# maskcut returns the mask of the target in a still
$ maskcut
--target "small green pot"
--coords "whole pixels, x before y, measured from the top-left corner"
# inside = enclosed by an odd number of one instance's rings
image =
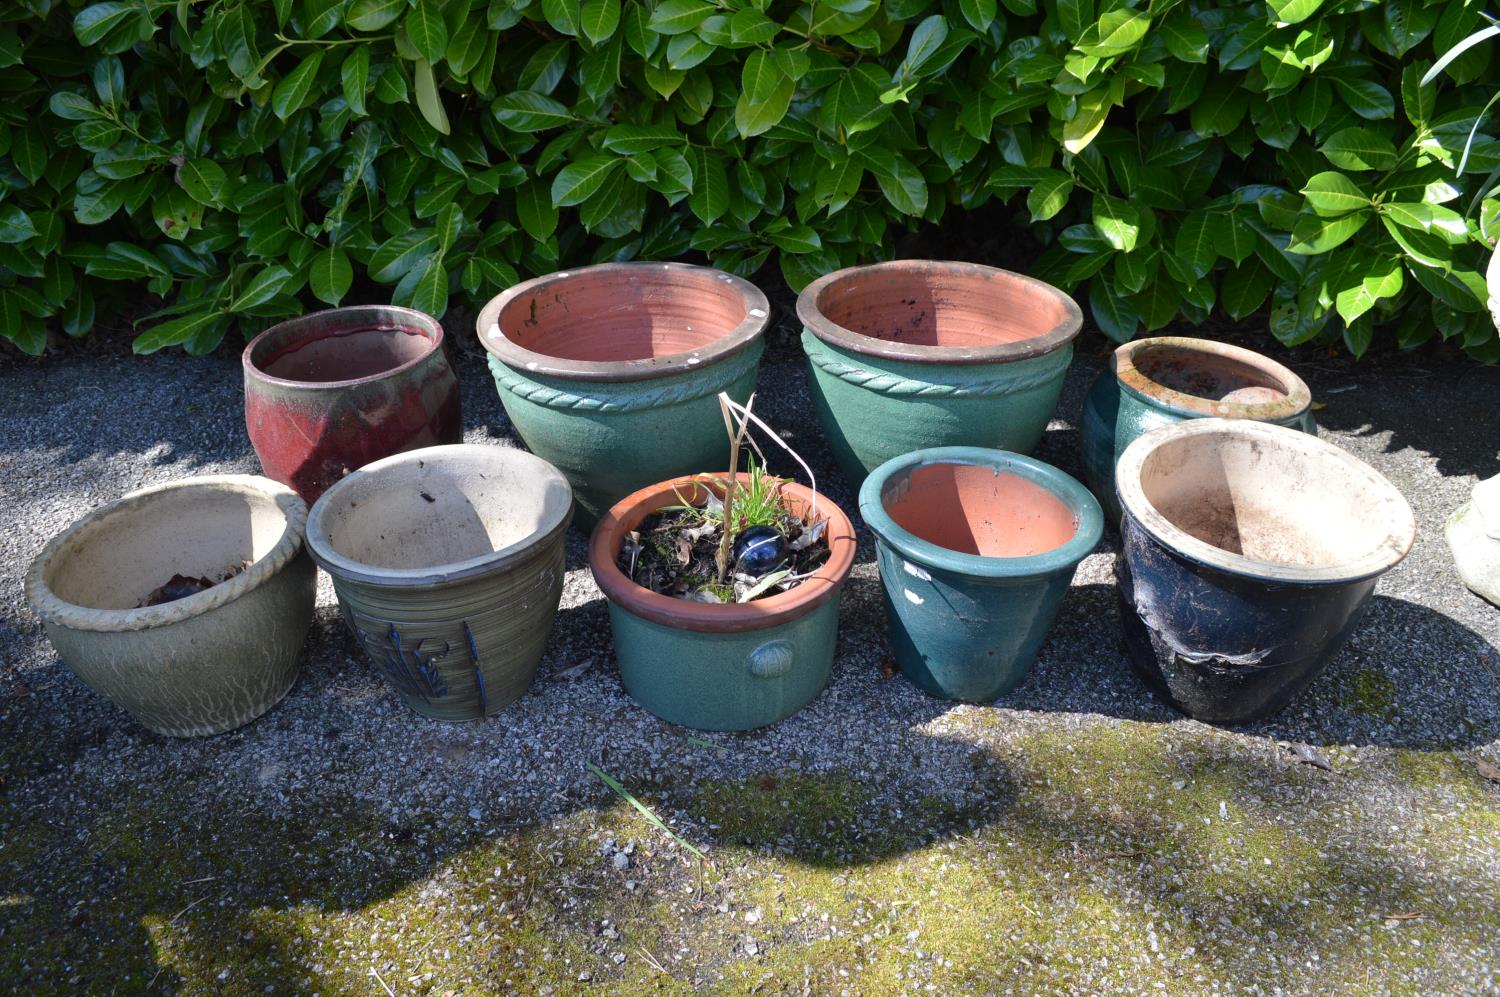
[[[527,447],[565,473],[578,500],[578,525],[587,530],[619,499],[647,485],[718,463],[726,446],[717,396],[722,391],[743,403],[754,389],[770,307],[763,293],[741,278],[707,268],[673,263],[617,263],[559,273],[518,284],[491,300],[476,322],[505,411]]]
[[[987,702],[1010,691],[1024,679],[1056,617],[1078,563],[1093,550],[1101,538],[1103,519],[1099,505],[1080,482],[1044,463],[1015,453],[953,446],[907,454],[883,464],[866,479],[860,491],[860,514],[877,538],[880,570],[895,657],[905,677],[931,695],[953,700]]]
[[[1115,466],[1132,441],[1155,429],[1190,419],[1211,417],[1256,421],[1289,427],[1316,435],[1309,386],[1289,368],[1261,354],[1229,344],[1184,337],[1158,337],[1132,341],[1119,347],[1089,392],[1084,405],[1081,431],[1084,471],[1090,486],[1113,524],[1120,523],[1121,511],[1116,491]]]
[[[754,729],[788,717],[813,700],[828,682],[835,648],[840,590],[852,566],[855,548],[854,530],[846,515],[828,500],[797,484],[784,485],[784,493],[795,515],[814,516],[826,521],[831,556],[813,576],[789,591],[744,604],[709,605],[664,596],[631,582],[615,563],[625,535],[654,511],[683,501],[702,502],[707,486],[700,477],[688,476],[644,488],[617,503],[596,527],[590,542],[590,565],[596,581],[610,601],[610,617],[621,676],[628,693],[644,708],[667,721],[696,729],[722,731]]]
[[[857,485],[872,469],[903,453],[959,444],[1027,453],[1037,445],[1057,405],[1082,317],[1077,305],[1058,289],[1022,275],[970,263],[898,261],[837,271],[813,282],[800,294],[797,311],[806,331],[801,340],[809,362],[811,397],[834,455],[851,483]]]
[[[558,608],[564,575],[564,535],[571,515],[572,497],[563,475],[536,456],[508,446],[451,445],[411,451],[375,462],[335,483],[315,504],[308,521],[308,547],[318,564],[331,575],[345,621],[401,698],[415,711],[434,720],[463,721],[493,715],[522,695],[532,682]]]

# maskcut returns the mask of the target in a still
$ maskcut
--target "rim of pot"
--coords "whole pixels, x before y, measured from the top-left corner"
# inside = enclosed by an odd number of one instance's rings
[[[746,603],[710,604],[693,602],[656,593],[630,580],[614,563],[625,535],[649,515],[674,502],[678,491],[689,487],[706,485],[703,474],[683,476],[643,488],[616,503],[598,523],[589,541],[589,563],[596,582],[607,598],[633,614],[663,626],[709,633],[735,633],[759,630],[794,621],[814,611],[833,597],[853,567],[856,545],[853,525],[843,510],[821,493],[816,493],[819,513],[826,522],[830,556],[815,573],[791,590]],[[809,507],[815,492],[790,480],[783,485],[784,494],[798,501],[804,510]],[[736,480],[746,480],[748,475],[740,471]]]
[[[374,382],[416,367],[441,348],[444,341],[444,329],[435,318],[418,310],[396,305],[356,305],[322,310],[283,321],[267,329],[251,341],[242,352],[242,365],[246,374],[260,381],[288,388],[309,391],[323,391]],[[426,348],[416,357],[377,373],[361,377],[332,381],[312,381],[282,378],[269,374],[259,365],[273,349],[307,330],[324,333],[309,338],[305,342],[379,328],[359,325],[359,316],[369,316],[369,322],[391,322],[390,327],[421,335],[426,342]],[[317,327],[328,322],[326,331]]]
[[[589,266],[545,275],[518,283],[491,299],[480,312],[475,325],[480,342],[495,359],[524,372],[592,382],[628,382],[661,377],[699,368],[742,351],[762,336],[770,321],[770,300],[758,287],[743,278],[708,267],[685,263],[633,261]],[[551,291],[561,293],[565,285],[587,275],[635,275],[642,278],[654,272],[682,274],[701,281],[704,290],[719,284],[736,292],[744,308],[744,319],[701,348],[659,356],[617,361],[595,361],[566,358],[533,351],[507,336],[500,319],[525,296]]]
[[[1415,518],[1405,497],[1385,476],[1340,447],[1298,430],[1263,422],[1217,418],[1194,419],[1161,427],[1136,438],[1120,457],[1116,470],[1117,495],[1124,510],[1156,541],[1189,560],[1226,573],[1263,580],[1313,584],[1333,584],[1353,582],[1379,575],[1401,561],[1413,546],[1416,530]],[[1387,535],[1360,558],[1338,564],[1311,566],[1289,565],[1233,553],[1199,539],[1172,523],[1148,500],[1140,483],[1143,464],[1160,446],[1185,437],[1216,434],[1239,436],[1330,458],[1369,484],[1380,498],[1371,518],[1383,521]]]
[[[1126,343],[1115,349],[1110,365],[1117,380],[1125,390],[1148,402],[1186,415],[1231,418],[1273,422],[1294,417],[1309,407],[1312,401],[1310,389],[1300,376],[1280,362],[1251,350],[1230,344],[1189,337],[1151,337]],[[1274,382],[1286,397],[1278,401],[1255,403],[1227,402],[1171,388],[1154,380],[1136,365],[1145,353],[1176,350],[1212,357],[1249,368],[1253,373]]]
[[[222,474],[180,479],[135,490],[85,514],[51,539],[34,559],[24,579],[25,596],[37,615],[46,622],[76,630],[98,632],[138,631],[178,623],[226,605],[269,581],[297,555],[303,545],[308,510],[304,501],[288,486],[257,475]],[[285,517],[281,536],[267,553],[236,575],[198,593],[162,605],[125,609],[106,609],[82,606],[63,599],[52,588],[46,577],[63,548],[72,545],[79,536],[103,520],[121,514],[166,493],[192,489],[227,489],[271,498]]]
[[[1028,359],[1050,353],[1073,340],[1081,331],[1083,315],[1073,298],[1050,284],[1022,274],[980,264],[957,261],[899,260],[845,268],[815,279],[798,295],[797,315],[808,331],[826,343],[853,352],[885,359],[924,363],[963,364],[1002,363]],[[1025,295],[1039,298],[1062,313],[1057,323],[1039,335],[1012,342],[981,347],[959,346],[936,346],[896,342],[852,330],[830,319],[822,310],[822,298],[832,287],[853,280],[879,277],[895,272],[926,274],[940,273],[953,277],[990,281],[1000,279],[1015,282]]]
[[[1071,476],[1040,460],[1011,452],[986,448],[955,446],[924,449],[892,458],[872,471],[859,490],[859,512],[869,529],[906,559],[930,567],[971,576],[991,578],[1021,577],[1073,568],[1096,548],[1103,535],[1103,512],[1097,500],[1088,489]],[[979,467],[1013,474],[1046,490],[1073,512],[1077,524],[1073,537],[1056,548],[1029,555],[1006,557],[965,553],[924,540],[898,524],[885,508],[882,494],[887,483],[901,474],[936,465],[958,465]]]
[[[451,444],[406,451],[372,462],[342,478],[320,496],[308,515],[306,536],[309,553],[320,567],[337,578],[390,587],[428,586],[458,582],[503,568],[528,556],[540,544],[568,527],[573,513],[572,491],[566,477],[550,463],[525,450],[495,445]],[[351,559],[334,550],[325,524],[330,511],[344,493],[373,477],[380,477],[392,468],[422,461],[429,461],[446,456],[472,455],[487,459],[499,456],[502,461],[516,461],[529,466],[527,481],[545,479],[562,485],[570,499],[527,536],[503,548],[459,561],[416,568],[390,568]]]

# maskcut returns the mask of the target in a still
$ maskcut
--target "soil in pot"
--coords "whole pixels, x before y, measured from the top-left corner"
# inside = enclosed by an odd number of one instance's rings
[[[161,586],[154,590],[139,604],[138,608],[160,605],[186,598],[207,590],[237,575],[251,564],[247,560],[220,573],[217,582],[206,576],[191,577],[176,573]]]

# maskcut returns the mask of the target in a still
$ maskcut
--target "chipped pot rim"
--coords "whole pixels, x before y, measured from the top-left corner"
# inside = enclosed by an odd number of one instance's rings
[[[272,580],[304,547],[304,532],[308,514],[306,503],[290,487],[259,475],[219,474],[177,479],[137,489],[85,513],[48,541],[31,563],[24,580],[24,595],[34,611],[44,622],[73,630],[108,633],[133,632],[179,623],[208,613],[238,599]],[[53,590],[46,576],[67,545],[76,542],[82,533],[103,527],[109,519],[134,513],[164,494],[192,490],[229,495],[254,495],[268,500],[283,514],[282,534],[267,552],[241,572],[191,596],[153,606],[119,609],[88,607],[64,599]]]
[[[572,518],[574,505],[571,485],[555,466],[528,451],[501,445],[451,444],[406,451],[375,461],[343,477],[320,496],[308,514],[306,534],[308,551],[317,564],[337,580],[394,588],[426,588],[470,580],[520,563],[565,531]],[[546,509],[546,518],[526,536],[504,547],[457,561],[414,568],[387,567],[353,559],[336,551],[331,541],[327,520],[345,492],[388,475],[393,469],[446,458],[480,459],[508,472],[525,474],[525,481],[540,488],[560,485],[569,500]]]
[[[925,449],[894,457],[872,471],[859,489],[859,515],[881,542],[887,544],[909,562],[972,577],[999,579],[1032,577],[1073,568],[1098,547],[1103,533],[1103,511],[1093,494],[1072,476],[1040,460],[1012,452],[987,448],[956,446]],[[891,480],[925,466],[958,465],[981,467],[998,473],[1012,473],[1042,488],[1062,502],[1075,517],[1076,527],[1072,538],[1057,547],[1031,555],[1004,557],[972,554],[947,548],[920,538],[895,522],[885,507],[883,493]]]
[[[1115,350],[1110,361],[1112,371],[1121,388],[1150,405],[1185,415],[1271,422],[1278,422],[1295,418],[1307,410],[1312,402],[1310,389],[1303,379],[1287,366],[1267,356],[1236,345],[1191,337],[1150,337],[1125,343]],[[1286,397],[1278,401],[1254,403],[1225,402],[1170,388],[1153,380],[1135,365],[1142,354],[1164,349],[1173,349],[1239,363],[1279,383]]]
[[[930,260],[897,260],[845,268],[825,275],[808,284],[797,298],[797,316],[805,328],[824,343],[858,354],[889,360],[936,364],[972,364],[1013,362],[1046,355],[1070,343],[1082,329],[1083,313],[1073,298],[1054,286],[1024,274],[971,262]],[[1016,283],[1056,303],[1062,309],[1062,318],[1056,325],[1024,340],[982,347],[940,346],[899,343],[855,331],[830,319],[820,308],[819,299],[826,290],[838,283],[862,277],[878,278],[885,274],[902,271],[920,275],[939,272],[975,280],[1000,280]]]
[[[445,337],[443,327],[434,317],[418,310],[402,306],[372,304],[344,306],[317,311],[288,319],[270,327],[254,338],[242,352],[242,365],[246,378],[277,387],[304,392],[333,392],[381,381],[417,368],[442,349]],[[327,322],[331,331],[319,339],[333,339],[363,331],[377,331],[382,328],[399,329],[421,335],[427,347],[418,355],[386,370],[361,377],[330,381],[308,381],[273,376],[256,363],[256,354],[275,338],[286,335],[305,326],[316,327]]]
[[[1201,418],[1171,424],[1141,435],[1127,447],[1117,463],[1116,488],[1122,509],[1142,530],[1171,552],[1199,564],[1226,573],[1262,581],[1308,584],[1342,584],[1376,577],[1398,564],[1409,552],[1415,542],[1416,522],[1409,504],[1396,486],[1377,470],[1340,447],[1300,431],[1270,423],[1235,419]],[[1366,482],[1380,499],[1371,508],[1371,520],[1381,523],[1386,535],[1364,555],[1345,562],[1314,566],[1290,565],[1230,552],[1199,539],[1172,523],[1147,498],[1140,482],[1144,462],[1161,446],[1182,438],[1217,434],[1237,436],[1336,461],[1347,473]]]
[[[727,477],[727,472],[683,476],[643,488],[617,502],[597,524],[588,544],[589,565],[595,581],[611,603],[632,614],[659,625],[703,633],[741,633],[771,628],[802,618],[836,596],[852,569],[856,548],[855,531],[847,515],[826,496],[791,480],[782,485],[784,495],[796,502],[798,515],[810,509],[815,496],[820,518],[828,524],[829,559],[793,589],[747,603],[707,604],[670,597],[650,590],[628,579],[614,562],[626,534],[648,516],[674,501],[683,489],[709,486],[709,477]],[[741,471],[736,480],[749,477]]]
[[[630,382],[664,377],[702,368],[743,351],[761,337],[770,324],[770,302],[764,293],[749,280],[706,266],[672,262],[634,261],[602,264],[556,272],[520,282],[495,296],[484,306],[476,320],[476,331],[482,347],[499,361],[525,375],[542,375],[589,382]],[[709,283],[718,281],[738,294],[746,315],[741,322],[701,348],[654,357],[614,361],[594,361],[563,358],[530,350],[507,336],[498,322],[503,311],[521,297],[591,276],[623,275],[644,280],[654,273],[678,273]]]

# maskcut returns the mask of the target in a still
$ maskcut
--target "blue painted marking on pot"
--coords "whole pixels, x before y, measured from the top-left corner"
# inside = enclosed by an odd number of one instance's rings
[[[1010,691],[1024,679],[1055,620],[1078,563],[1096,547],[1102,534],[1103,518],[1099,504],[1081,483],[1043,462],[1014,453],[971,447],[942,447],[893,458],[873,471],[860,489],[860,514],[877,538],[879,564],[894,654],[905,677],[933,696],[963,701],[988,702]],[[886,508],[921,467],[946,464],[966,465],[1017,476],[1057,498],[1077,522],[1073,536],[1060,546],[1028,556],[998,557],[961,552],[929,542],[899,525]]]

